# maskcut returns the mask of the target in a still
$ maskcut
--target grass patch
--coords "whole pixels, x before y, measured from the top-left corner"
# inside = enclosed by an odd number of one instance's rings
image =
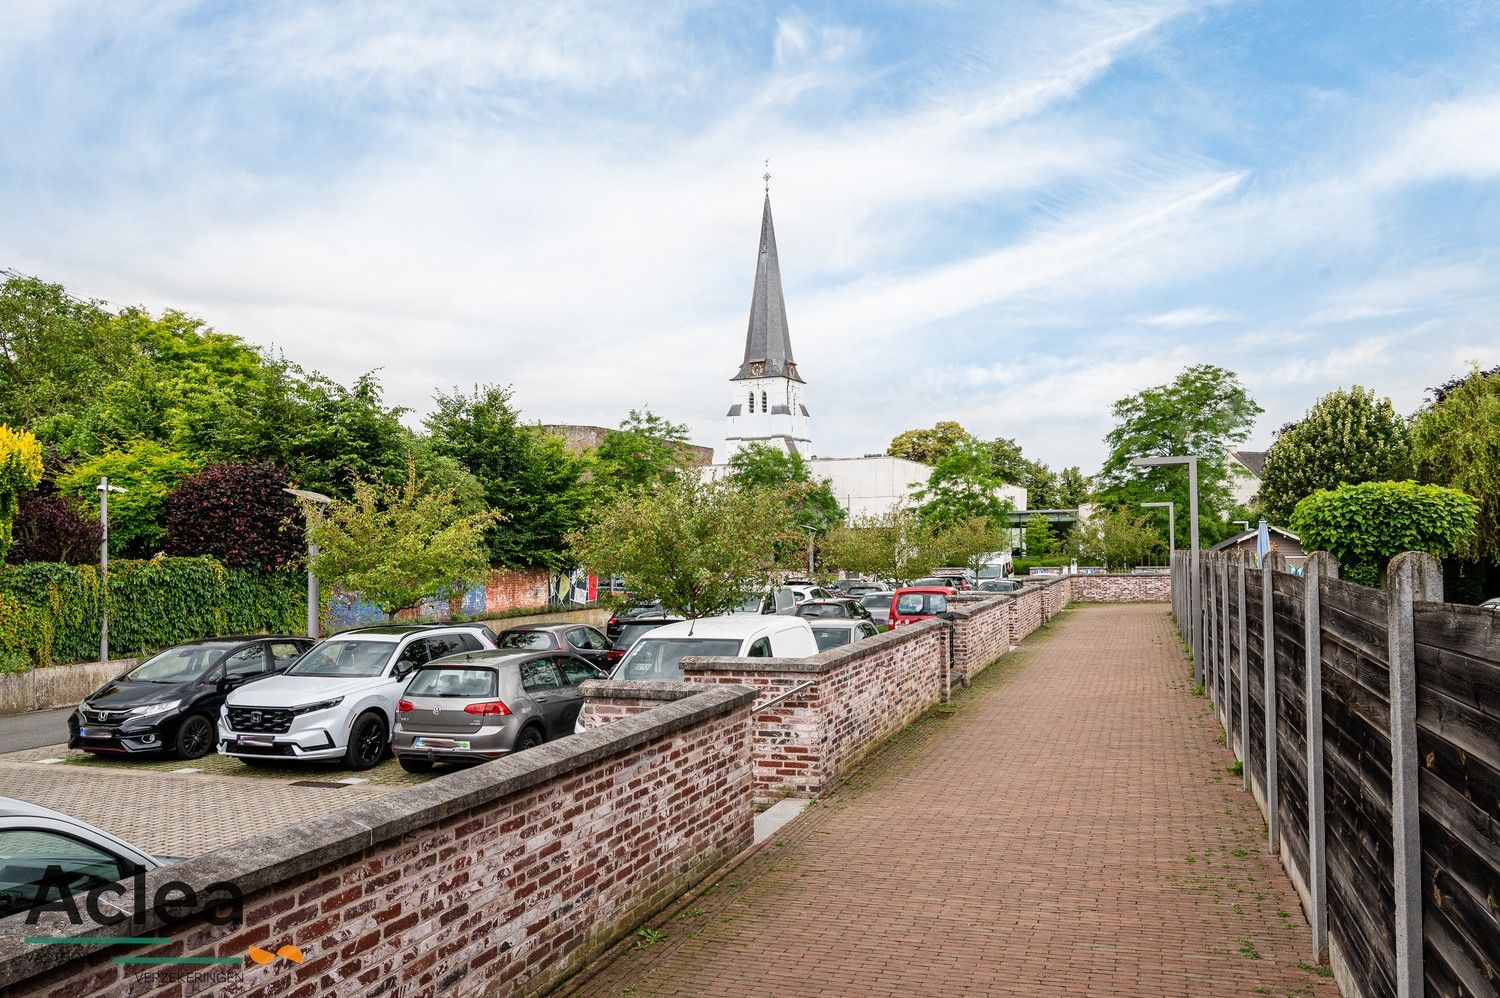
[[[1230,766],[1226,767],[1226,771],[1236,775],[1243,775],[1243,763],[1239,760],[1235,760]]]
[[[1322,978],[1330,978],[1334,975],[1331,967],[1310,964],[1304,961],[1297,964],[1298,968],[1306,972]]]
[[[1262,959],[1262,955],[1256,948],[1252,940],[1245,939],[1240,942],[1238,951],[1240,955],[1249,959],[1258,960]]]
[[[666,938],[665,932],[649,927],[641,927],[636,930],[635,934],[637,938],[633,948],[638,951],[655,945]]]

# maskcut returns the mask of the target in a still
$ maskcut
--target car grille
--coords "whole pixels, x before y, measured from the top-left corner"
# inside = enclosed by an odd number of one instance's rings
[[[284,734],[290,729],[294,714],[292,710],[284,708],[267,708],[235,707],[228,710],[229,725],[234,731],[268,734]]]
[[[129,711],[109,711],[86,708],[81,711],[85,722],[97,724],[120,724],[129,716]]]

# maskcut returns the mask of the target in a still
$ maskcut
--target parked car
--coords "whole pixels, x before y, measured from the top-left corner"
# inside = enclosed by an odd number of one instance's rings
[[[819,650],[824,651],[854,643],[877,635],[877,628],[871,621],[863,619],[819,619],[810,622],[813,635]]]
[[[847,588],[846,594],[856,598],[875,593],[889,591],[886,585],[875,582],[856,582]]]
[[[789,614],[794,612],[798,602],[796,594],[790,587],[780,586],[760,595],[751,594],[744,597],[736,607],[729,611],[732,614]]]
[[[607,622],[605,632],[607,637],[612,641],[616,640],[624,623],[635,619],[660,617],[665,615],[665,610],[660,602],[648,602],[635,604],[622,609],[613,614]]]
[[[1486,601],[1480,604],[1481,608],[1488,609],[1493,611],[1500,612],[1500,598],[1494,598]]]
[[[831,597],[826,599],[809,600],[796,607],[796,615],[811,619],[870,619],[870,612],[856,599],[844,597]]]
[[[954,594],[952,587],[938,586],[911,586],[896,590],[893,596],[890,614],[890,623],[892,628],[903,625],[910,625],[948,611],[948,598]]]
[[[623,656],[623,651],[616,651],[605,635],[592,626],[580,624],[543,624],[505,630],[501,632],[495,644],[501,649],[537,651],[546,650],[558,650],[572,653],[605,671]]]
[[[680,663],[686,657],[701,656],[803,658],[817,654],[818,650],[808,621],[800,617],[780,615],[728,615],[679,622],[663,626],[640,638],[613,671],[610,678],[615,680],[679,682],[684,678]]]
[[[477,763],[532,748],[552,739],[573,733],[583,703],[577,687],[586,681],[605,675],[588,661],[567,653],[522,651],[504,648],[454,655],[428,663],[413,672],[398,703],[392,747],[401,767],[409,772],[429,772],[437,762]]]
[[[635,619],[625,623],[619,636],[612,645],[612,650],[619,652],[617,659],[622,659],[624,655],[642,636],[659,627],[679,621],[683,618],[663,616],[659,617]]]
[[[790,581],[784,584],[784,588],[788,589],[792,592],[797,606],[810,599],[827,599],[830,595],[824,588],[816,584],[802,581]]]
[[[14,798],[0,796],[0,918],[37,907],[39,894],[49,885],[70,895],[87,893],[91,889],[129,879],[139,872],[153,871],[169,863],[102,830],[61,812]],[[47,891],[43,901],[58,901],[56,891]]]
[[[232,690],[282,671],[315,643],[310,638],[282,635],[209,639],[171,648],[156,654],[87,696],[69,718],[69,747],[99,754],[169,753],[182,760],[194,760],[214,751],[216,726],[221,707]]]
[[[270,761],[341,760],[351,769],[364,770],[379,763],[388,749],[398,701],[408,676],[418,667],[451,654],[495,647],[488,628],[477,625],[391,625],[346,631],[318,643],[283,673],[231,693],[222,709],[219,726],[219,752],[252,764]]]
[[[1018,591],[1025,585],[1018,580],[1004,579],[988,579],[980,582],[977,588],[980,592],[999,593],[1009,593]]]
[[[930,577],[916,580],[909,584],[913,587],[944,587],[959,591],[969,590],[973,588],[968,579],[960,576],[953,576],[937,575]]]
[[[879,628],[884,629],[890,627],[890,613],[894,592],[890,591],[873,592],[860,597],[861,606],[869,613],[871,621]]]

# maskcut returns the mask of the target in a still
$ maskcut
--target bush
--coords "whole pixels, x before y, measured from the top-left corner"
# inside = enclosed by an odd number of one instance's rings
[[[289,480],[285,470],[270,462],[212,464],[179,482],[165,499],[166,553],[183,556],[210,555],[232,567],[271,571],[299,564],[305,544],[301,513],[294,498],[283,491]]]
[[[1379,587],[1388,560],[1403,551],[1425,551],[1443,559],[1468,540],[1475,527],[1479,507],[1473,498],[1455,489],[1409,482],[1371,482],[1316,492],[1297,503],[1291,518],[1292,529],[1297,532],[1306,551],[1327,550],[1339,560],[1341,577],[1364,585]]]
[[[72,503],[59,495],[32,490],[22,494],[14,526],[14,542],[7,559],[16,563],[31,562],[60,562],[70,564],[90,564],[98,558],[101,530],[97,517],[83,516]]]
[[[162,507],[168,493],[179,480],[195,470],[195,462],[187,456],[173,451],[154,441],[139,439],[130,442],[125,448],[110,451],[78,465],[56,479],[58,490],[98,514],[98,482],[104,476],[128,491],[111,495],[109,503],[110,554],[123,556],[152,555],[160,551],[165,532],[162,523]]]
[[[301,633],[305,619],[304,575],[294,571],[263,573],[227,567],[210,558],[159,558],[146,561],[115,560],[110,569],[110,649],[112,655],[138,654],[189,641],[228,634],[279,631]],[[99,579],[96,567],[30,563],[0,569],[0,657],[19,654],[38,666],[96,658],[99,638]]]

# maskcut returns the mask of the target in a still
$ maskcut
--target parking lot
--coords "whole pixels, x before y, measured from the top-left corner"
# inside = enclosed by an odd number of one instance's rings
[[[287,826],[433,778],[405,773],[392,759],[360,773],[323,765],[249,767],[232,758],[212,754],[196,761],[99,758],[58,744],[0,755],[0,794],[57,809],[91,823],[160,857],[189,858],[244,839],[272,836]]]

